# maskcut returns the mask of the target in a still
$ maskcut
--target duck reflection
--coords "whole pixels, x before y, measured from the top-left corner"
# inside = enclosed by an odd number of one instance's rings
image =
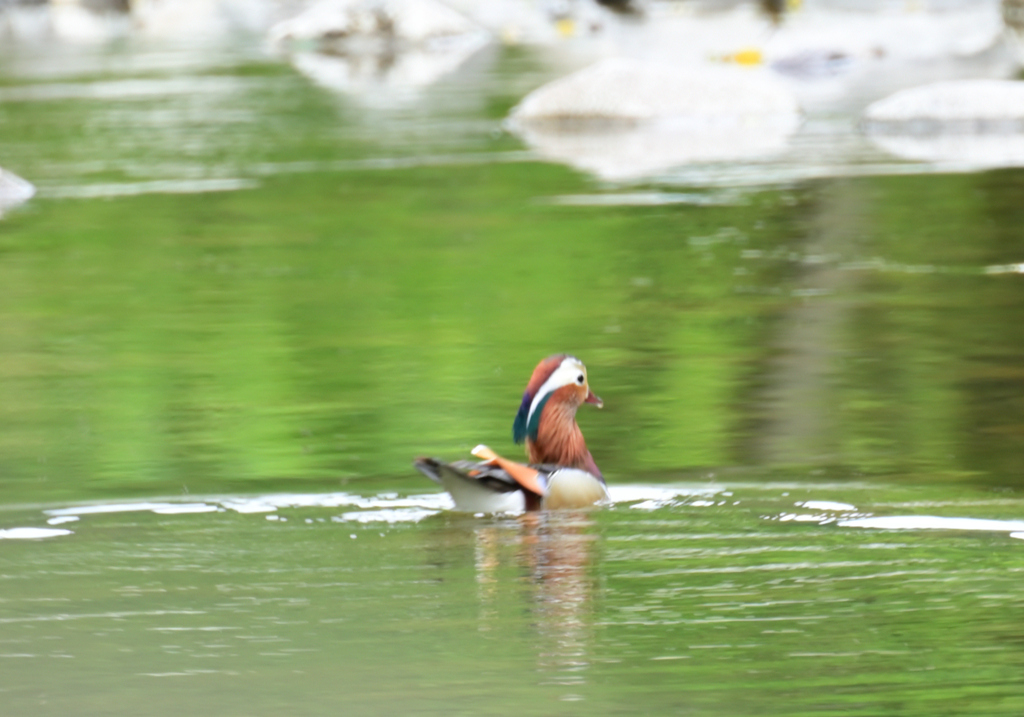
[[[546,683],[566,686],[586,684],[585,673],[589,665],[588,653],[592,639],[591,618],[593,607],[594,582],[590,568],[596,536],[592,530],[595,523],[592,511],[528,512],[506,523],[476,529],[475,563],[480,602],[480,630],[487,631],[497,624],[497,607],[503,587],[499,583],[498,572],[502,565],[502,544],[514,546],[513,557],[526,590],[520,594],[526,598],[536,636],[538,666]]]

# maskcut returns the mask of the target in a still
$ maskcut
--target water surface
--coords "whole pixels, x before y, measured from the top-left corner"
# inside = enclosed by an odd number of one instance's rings
[[[832,177],[719,190],[720,181],[612,186],[534,157],[500,126],[510,106],[557,71],[524,49],[488,49],[413,100],[378,107],[319,87],[251,42],[215,51],[126,46],[46,54],[5,47],[0,92],[0,164],[39,185],[38,197],[0,222],[0,693],[8,715],[476,714],[684,713],[701,715],[1018,714],[1024,711],[1023,544],[1024,309],[1021,281],[1024,174],[1018,170]],[[512,457],[511,424],[526,379],[539,357],[566,349],[582,357],[607,408],[579,414],[590,447],[613,487],[614,505],[583,514],[481,517],[457,514],[409,464],[420,453],[460,458],[481,441]],[[750,175],[750,166],[717,167],[715,177]]]

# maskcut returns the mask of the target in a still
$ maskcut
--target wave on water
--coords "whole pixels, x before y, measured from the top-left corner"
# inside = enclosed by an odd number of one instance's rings
[[[137,512],[146,512],[158,515],[177,515],[211,513],[263,514],[268,521],[287,522],[288,518],[278,512],[283,509],[337,508],[349,509],[329,519],[334,522],[359,524],[376,523],[394,524],[413,523],[454,508],[451,497],[441,492],[402,496],[395,492],[383,492],[370,496],[341,492],[326,493],[284,493],[253,496],[223,496],[184,500],[101,502],[42,510],[48,526],[56,526],[79,521],[85,516]],[[884,530],[943,530],[1005,532],[1014,538],[1024,539],[1024,521],[924,515],[876,516],[849,503],[830,500],[804,500],[793,504],[799,509],[761,516],[767,520],[799,523],[834,524],[839,527]],[[609,505],[644,511],[669,510],[684,508],[720,508],[740,505],[733,492],[722,485],[646,485],[626,484],[609,487]],[[73,535],[73,531],[61,527],[13,527],[0,530],[0,539],[36,539]]]

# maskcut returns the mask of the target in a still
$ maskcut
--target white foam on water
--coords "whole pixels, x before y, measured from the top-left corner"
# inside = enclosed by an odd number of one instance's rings
[[[131,512],[200,512],[208,512],[217,508],[206,503],[191,503],[147,502],[109,503],[45,510],[44,514],[56,517],[65,516],[78,516],[96,514]]]
[[[222,509],[217,506],[205,503],[183,503],[181,504],[171,504],[165,507],[157,508],[153,509],[152,513],[167,515],[216,512]]]
[[[121,183],[106,183],[41,187],[40,196],[48,198],[105,198],[125,196],[135,196],[149,194],[185,194],[236,191],[259,187],[258,181],[240,178],[210,178],[208,179],[171,179]]]
[[[725,205],[735,203],[740,195],[730,192],[721,192],[716,194],[671,192],[619,192],[616,193],[560,195],[540,200],[547,203],[566,206],[595,206],[599,207],[620,206],[660,206],[678,204],[705,206]]]
[[[666,504],[662,501],[652,500],[647,500],[630,506],[631,509],[648,510],[654,510],[662,507]]]
[[[394,524],[404,522],[418,522],[423,519],[439,513],[441,511],[413,508],[403,509],[382,509],[370,511],[364,511],[348,512],[331,519],[336,522],[356,522],[360,523],[383,522]]]
[[[395,492],[386,491],[371,497],[344,492],[322,493],[285,493],[243,497],[235,496],[209,497],[202,501],[181,502],[167,501],[136,501],[94,504],[44,510],[51,525],[79,520],[82,516],[134,512],[148,512],[160,515],[192,514],[231,511],[242,514],[267,514],[269,520],[285,520],[275,514],[281,509],[326,508],[348,507],[356,509],[341,516],[344,521],[367,522],[415,522],[440,511],[453,509],[454,504],[450,496],[442,492],[417,494],[401,497]],[[610,503],[635,503],[632,508],[650,510],[686,503],[700,507],[717,505],[716,496],[732,494],[718,486],[677,486],[622,485],[609,487]]]
[[[46,522],[50,525],[57,525],[70,522],[75,522],[81,519],[77,516],[60,516],[51,518]]]
[[[61,536],[72,534],[72,531],[64,529],[28,527],[20,527],[0,530],[0,539],[37,539]]]
[[[255,164],[248,168],[248,172],[261,176],[271,176],[281,174],[287,174],[334,171],[338,172],[376,170],[390,170],[423,167],[475,165],[481,164],[533,162],[537,159],[533,153],[524,151],[491,152],[421,155],[410,157],[383,157],[349,160],[279,162]]]
[[[161,632],[215,632],[241,630],[241,627],[233,626],[203,626],[199,627],[148,627],[147,630]]]
[[[1004,520],[930,516],[912,516],[865,517],[839,521],[838,525],[845,527],[853,527],[889,530],[949,530],[1010,532],[1015,531],[1024,531],[1024,520]]]
[[[240,674],[234,671],[226,670],[198,669],[192,669],[178,672],[152,673],[136,673],[141,676],[162,678],[165,677],[187,677],[199,675],[203,675],[222,674],[234,676]]]
[[[249,500],[234,500],[226,501],[222,504],[224,508],[243,514],[264,513],[276,512],[277,506],[262,502],[256,499]]]
[[[218,501],[222,507],[241,513],[273,512],[280,508],[332,508],[346,506],[361,508],[421,508],[435,510],[449,509],[454,506],[450,497],[444,493],[423,494],[399,498],[393,493],[384,493],[377,496],[367,497],[341,492],[320,494],[277,494],[246,498],[231,498]]]
[[[667,501],[682,497],[695,497],[708,498],[723,492],[723,487],[685,486],[668,486],[634,485],[615,485],[607,487],[612,503],[624,503],[644,501]]]
[[[122,100],[185,95],[193,96],[198,93],[219,95],[244,89],[245,81],[231,77],[192,77],[165,79],[135,79],[72,83],[46,83],[0,89],[0,102],[32,102],[75,99],[82,100]]]
[[[325,508],[348,507],[364,509],[367,517],[352,519],[360,521],[406,522],[418,520],[442,510],[452,509],[453,505],[451,497],[444,493],[423,494],[400,497],[395,492],[386,492],[370,497],[341,492],[298,494],[285,493],[250,497],[231,497],[209,498],[203,502],[139,501],[116,503],[105,503],[50,509],[43,511],[49,518],[48,523],[53,525],[80,520],[81,516],[133,512],[148,512],[160,515],[172,515],[222,512],[228,510],[243,514],[275,514],[280,508]],[[269,520],[287,520],[277,515],[266,515]]]
[[[404,508],[412,508],[416,507],[433,510],[452,509],[455,505],[447,493],[433,493],[408,496],[407,498],[392,499],[381,497],[360,498],[357,505],[361,507]]]
[[[786,513],[781,515],[780,515],[778,519],[783,522],[787,522],[791,521],[798,522],[813,522],[817,523],[828,522],[832,520],[820,515]]]
[[[1024,273],[1024,263],[1015,263],[1017,264],[995,265],[985,266],[984,273],[989,275],[998,274],[1015,273],[1019,274]]]
[[[856,511],[856,507],[852,505],[844,503],[829,501],[815,501],[796,502],[796,506],[805,508],[809,510],[813,510],[839,512],[845,512]]]

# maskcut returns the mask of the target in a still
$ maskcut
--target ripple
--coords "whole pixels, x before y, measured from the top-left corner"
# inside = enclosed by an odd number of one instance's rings
[[[801,502],[796,504],[799,507],[803,507],[810,510],[829,511],[841,512],[848,511],[855,511],[856,507],[849,504],[830,501],[817,501],[813,500]]]
[[[441,511],[413,508],[404,509],[382,509],[371,511],[348,512],[331,519],[336,522],[356,522],[360,523],[381,522],[391,523],[410,522],[418,522],[427,517],[437,514]]]
[[[869,528],[887,530],[950,530],[973,531],[1024,531],[1024,520],[1003,520],[954,517],[924,516],[886,516],[884,517],[866,517],[839,521],[838,525],[845,527]],[[1015,537],[1022,537],[1024,533],[1018,533]]]
[[[739,201],[740,194],[723,191],[716,193],[649,192],[629,192],[590,194],[560,195],[543,200],[547,203],[566,206],[589,206],[600,207],[623,206],[659,206],[681,204],[702,206],[731,205]]]
[[[59,516],[51,518],[46,522],[50,525],[58,525],[70,522],[75,522],[81,519],[77,516]]]
[[[68,535],[72,534],[72,531],[64,529],[28,527],[20,527],[0,530],[0,539],[38,539]]]
[[[220,674],[234,676],[241,674],[235,671],[210,669],[190,669],[176,672],[148,673],[137,673],[141,676],[154,677],[188,677],[200,675],[215,675]]]
[[[669,486],[637,485],[610,485],[608,491],[612,504],[627,503],[637,503],[630,507],[645,510],[651,510],[677,504],[683,498],[697,498],[692,504],[697,505],[700,499],[706,499],[720,494],[724,496],[732,496],[731,492],[720,486]]]
[[[85,619],[104,619],[121,620],[131,617],[142,617],[176,615],[205,615],[206,611],[200,610],[186,609],[182,610],[119,611],[99,613],[42,615],[8,618],[0,618],[0,624],[43,622],[62,622]]]
[[[209,512],[217,510],[217,506],[206,503],[138,502],[129,502],[125,503],[108,503],[66,508],[45,510],[44,514],[56,517],[75,517],[83,515],[147,511],[160,514],[172,514]]]
[[[46,198],[105,198],[151,194],[189,194],[234,191],[256,188],[260,184],[253,180],[237,178],[214,178],[208,179],[159,180],[138,182],[71,185],[40,187],[40,196]]]
[[[65,522],[86,515],[132,512],[150,512],[163,515],[205,513],[229,510],[239,513],[272,513],[281,508],[332,508],[346,506],[368,509],[420,508],[435,512],[452,507],[451,499],[444,493],[414,495],[403,498],[391,493],[368,497],[342,492],[331,493],[291,494],[274,494],[250,497],[225,497],[209,498],[201,502],[145,501],[102,503],[43,510],[44,514],[51,516],[51,521]]]
[[[221,95],[225,93],[237,91],[245,87],[247,81],[232,77],[185,77],[166,79],[134,79],[73,83],[45,83],[0,89],[0,100],[7,102],[64,100],[81,99],[104,100],[119,100],[186,95],[192,96],[197,93]]]

